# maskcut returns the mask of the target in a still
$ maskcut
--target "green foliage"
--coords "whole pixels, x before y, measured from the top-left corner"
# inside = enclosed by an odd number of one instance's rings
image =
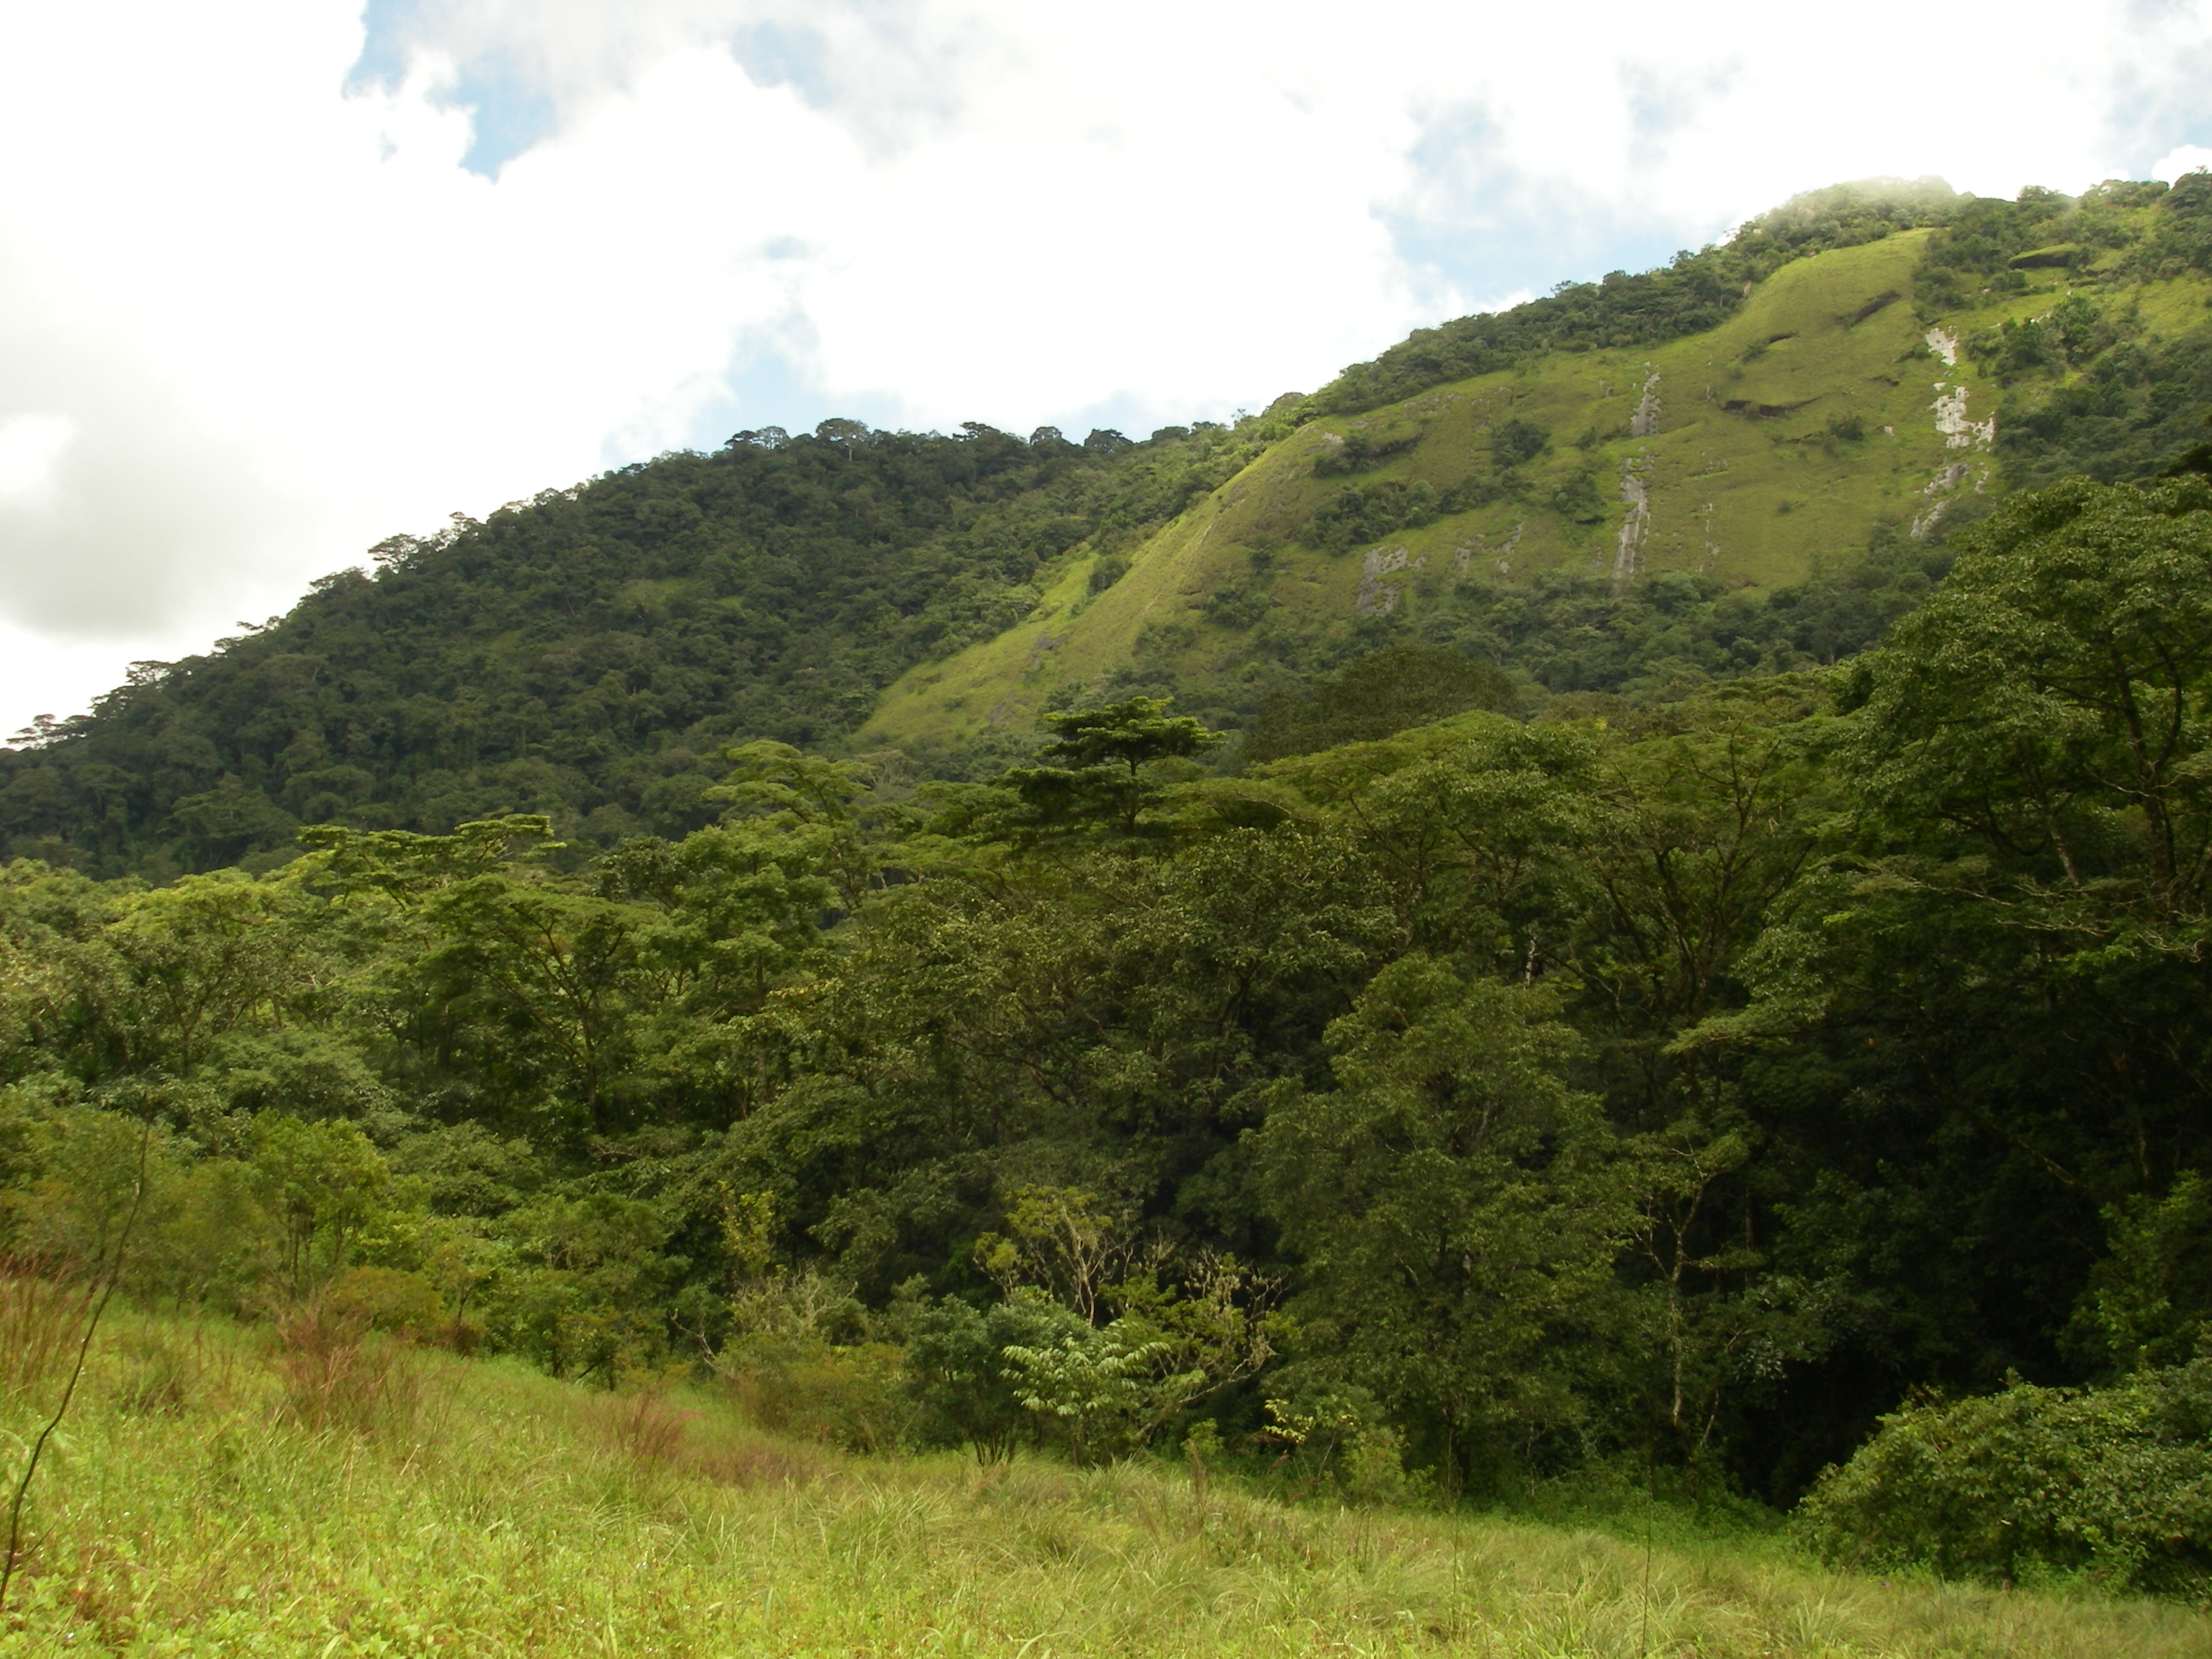
[[[254,1123],[249,1161],[262,1208],[275,1222],[280,1243],[280,1272],[293,1297],[301,1300],[336,1276],[344,1267],[349,1244],[376,1213],[390,1177],[383,1159],[357,1127],[343,1122],[307,1123],[289,1116],[269,1114]]]
[[[1092,1340],[1092,1328],[1074,1311],[1039,1295],[1015,1297],[980,1310],[967,1301],[949,1297],[934,1303],[917,1302],[907,1310],[902,1322],[906,1342],[906,1363],[921,1408],[923,1434],[939,1443],[969,1446],[984,1462],[1000,1461],[1036,1428],[1036,1415],[1024,1403],[1025,1375],[1006,1358],[1011,1350],[1027,1354],[1056,1353]]]
[[[1564,1087],[1558,1076],[1575,1042],[1549,991],[1459,978],[1441,963],[1411,954],[1387,967],[1329,1034],[1339,1089],[1278,1100],[1255,1147],[1268,1207],[1287,1244],[1311,1263],[1316,1282],[1290,1305],[1298,1329],[1293,1351],[1305,1369],[1340,1373],[1431,1431],[1431,1455],[1455,1484],[1470,1469],[1486,1475],[1532,1436],[1572,1421],[1578,1406],[1561,1370],[1629,1227],[1629,1210],[1607,1172],[1611,1144],[1596,1098]]]
[[[1510,678],[1498,669],[1443,648],[1396,645],[1367,654],[1337,673],[1317,680],[1306,699],[1277,692],[1269,696],[1244,739],[1243,753],[1247,761],[1260,762],[1381,738],[1476,708],[1509,713],[1517,708],[1518,696]]]
[[[447,1334],[452,1322],[451,1311],[430,1279],[420,1273],[386,1267],[360,1266],[349,1269],[328,1288],[328,1304],[340,1318],[369,1328],[417,1340],[434,1340]]]
[[[2078,227],[2079,208],[2074,198],[2031,185],[2012,203],[1996,198],[1967,198],[1960,202],[1929,243],[1914,283],[1923,305],[1951,309],[1962,302],[1966,285],[1978,279],[2003,291],[2025,286],[2012,264],[2016,257],[2042,244],[2054,243]]]
[[[1457,504],[1443,501],[1431,485],[1421,481],[1386,480],[1366,485],[1348,486],[1336,491],[1316,510],[1306,533],[1313,545],[1340,553],[1362,543],[1375,541],[1401,530],[1426,525]]]
[[[508,507],[428,538],[394,538],[374,550],[374,573],[348,570],[322,580],[293,611],[193,659],[142,665],[90,715],[41,728],[33,747],[0,752],[0,850],[155,873],[281,857],[302,823],[443,835],[460,822],[538,812],[603,848],[639,831],[678,836],[710,822],[720,750],[746,739],[818,745],[860,726],[882,688],[909,666],[996,634],[1029,612],[1047,567],[1085,542],[1109,554],[1231,476],[1257,441],[1212,423],[1077,447],[1047,432],[1029,443],[972,423],[953,436],[884,433],[835,421],[813,435],[742,433],[715,454],[674,454]]]
[[[1586,465],[1573,471],[1554,492],[1552,505],[1563,518],[1576,524],[1592,525],[1601,522],[1605,515],[1605,502],[1593,471]]]
[[[1492,453],[1494,464],[1501,470],[1514,467],[1534,459],[1548,447],[1549,436],[1540,426],[1522,417],[1511,417],[1494,427],[1492,435]]]
[[[1879,1433],[1848,1463],[1826,1475],[1804,1505],[1803,1534],[1822,1555],[1861,1567],[1924,1568],[1946,1576],[2007,1581],[2059,1580],[2079,1574],[2107,1589],[2202,1596],[2212,1570],[2212,1360],[2144,1373],[2116,1388],[2083,1391],[2045,1389],[2018,1382],[1985,1399],[1916,1405],[1884,1418]]]
[[[1372,1397],[1356,1389],[1305,1393],[1295,1400],[1272,1399],[1267,1401],[1268,1423],[1261,1436],[1269,1446],[1281,1449],[1278,1473],[1293,1483],[1291,1490],[1302,1498],[1324,1491],[1353,1504],[1402,1504],[1422,1495],[1422,1483],[1409,1477],[1403,1465],[1401,1440]]]
[[[2184,917],[2194,930],[2212,877],[2212,812],[2198,759],[2209,739],[2203,691],[2212,673],[2212,489],[2191,480],[2142,491],[2076,483],[2014,501],[1965,538],[1946,586],[1858,668],[1866,687],[1862,750],[1876,799],[1955,823],[2037,867],[2047,915],[2073,912],[2083,926],[2131,910],[2158,936],[2141,938],[2150,949],[2183,946],[2166,929]]]
[[[1088,1464],[1185,1445],[1200,1473],[1273,1460],[1282,1490],[1366,1502],[1524,1488],[1551,1475],[1613,1469],[1713,1502],[1792,1500],[1917,1389],[1988,1397],[1921,1437],[2014,1436],[2032,1472],[2075,1432],[2102,1446],[2031,1552],[2039,1570],[2186,1589],[2196,1520],[2158,1472],[2181,1443],[2154,1424],[2206,1320],[2212,769],[2212,485],[2185,477],[2139,487],[2078,481],[2004,501],[1942,550],[1900,535],[1797,587],[1750,599],[1689,575],[1467,580],[1405,630],[1385,616],[1304,702],[1278,703],[1243,772],[1206,773],[1212,730],[1149,693],[1059,709],[1035,759],[995,784],[912,784],[897,757],[823,755],[773,738],[726,746],[683,834],[555,842],[551,814],[502,813],[437,830],[332,823],[281,869],[112,881],[25,860],[0,877],[0,1249],[78,1273],[112,1252],[129,1148],[146,1147],[147,1200],[124,1281],[135,1293],[283,1320],[290,1411],[340,1428],[381,1411],[375,1325],[622,1388],[703,1363],[763,1418],[836,1444],[1049,1450]],[[2004,1571],[1982,1544],[1898,1547],[1943,1571]],[[1884,1477],[1836,1476],[1822,1514],[1883,1503]],[[2096,1395],[1998,1394],[2014,1372],[2048,1388],[2123,1378]]]
[[[2124,1372],[2185,1362],[2199,1351],[2212,1311],[2212,1184],[2196,1170],[2183,1170],[2164,1194],[2139,1194],[2106,1209],[2109,1253],[2093,1272],[2069,1334],[2087,1354]]]
[[[1623,583],[1570,571],[1547,573],[1525,585],[1468,576],[1455,585],[1451,610],[1409,629],[1418,638],[1498,665],[1556,695],[1599,693],[1646,705],[1674,700],[1711,682],[1747,675],[1781,673],[1838,662],[1876,642],[1896,620],[1917,609],[1949,566],[1949,550],[1899,538],[1885,540],[1862,557],[1836,560],[1807,581],[1759,595],[1684,572],[1657,572]]]
[[[1054,735],[1040,754],[1063,765],[1009,769],[1000,783],[1015,793],[1021,805],[1013,827],[1023,835],[1104,830],[1126,836],[1137,835],[1146,807],[1159,799],[1161,789],[1152,775],[1158,763],[1185,759],[1218,744],[1222,737],[1195,719],[1168,713],[1171,700],[1139,696],[1095,708],[1048,714],[1044,723]]]
[[[685,1261],[666,1251],[677,1221],[663,1206],[615,1194],[587,1191],[574,1196],[548,1194],[503,1218],[499,1226],[523,1270],[499,1279],[485,1302],[490,1334],[501,1346],[527,1355],[556,1376],[593,1376],[609,1386],[653,1370],[666,1361],[670,1340],[668,1297],[680,1282]]]
[[[2212,327],[2199,326],[2164,340],[2129,332],[2090,358],[2081,373],[2032,402],[2016,400],[2001,411],[1998,442],[2008,471],[2024,485],[2045,485],[2075,474],[2106,482],[2151,477],[2203,442],[2203,409],[2212,399]]]
[[[2092,361],[2100,349],[2112,343],[2117,331],[2105,325],[2098,307],[2084,295],[2069,294],[2042,318],[2006,319],[1997,326],[1975,331],[1966,343],[1974,357],[2007,384],[2033,369],[2048,365],[2080,365]]]

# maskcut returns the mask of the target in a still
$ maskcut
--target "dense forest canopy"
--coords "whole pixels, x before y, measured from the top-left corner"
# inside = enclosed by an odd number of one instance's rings
[[[605,845],[638,829],[681,832],[713,817],[702,795],[720,778],[719,749],[747,738],[820,745],[858,726],[883,687],[910,665],[998,631],[1029,610],[1038,567],[1079,541],[1117,545],[1222,482],[1250,453],[1250,440],[1217,426],[1167,429],[1143,445],[1103,431],[1077,446],[1048,428],[1025,441],[973,424],[954,437],[872,431],[855,422],[828,421],[812,435],[744,432],[714,454],[677,453],[513,505],[424,540],[397,537],[374,550],[374,567],[329,576],[289,615],[184,663],[148,665],[85,718],[60,724],[10,761],[0,800],[0,833],[16,851],[138,869],[205,868],[285,847],[301,822],[442,829],[492,811],[550,811],[575,835]]]

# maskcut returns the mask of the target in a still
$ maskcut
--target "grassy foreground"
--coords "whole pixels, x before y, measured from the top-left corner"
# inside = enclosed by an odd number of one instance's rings
[[[2172,1607],[1861,1580],[1815,1570],[1773,1545],[1640,1546],[1605,1534],[1493,1519],[1289,1508],[1150,1465],[1082,1472],[1037,1461],[984,1469],[961,1457],[857,1458],[757,1432],[720,1397],[690,1389],[606,1395],[511,1366],[349,1343],[311,1327],[290,1334],[126,1316],[104,1334],[70,1422],[51,1451],[29,1510],[33,1548],[0,1627],[0,1654],[923,1655],[1476,1654],[1501,1656],[2191,1655],[2212,1653],[2212,1620]],[[61,1374],[19,1323],[0,1332],[0,1423],[12,1468]]]

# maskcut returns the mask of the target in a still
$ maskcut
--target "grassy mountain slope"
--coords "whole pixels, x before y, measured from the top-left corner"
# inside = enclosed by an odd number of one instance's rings
[[[1039,711],[1139,675],[1233,720],[1285,673],[1399,636],[1429,639],[1510,659],[1514,641],[1496,637],[1499,605],[1525,610],[1525,592],[1637,586],[1763,598],[1859,562],[1869,547],[1923,543],[1977,513],[2007,480],[1998,434],[2022,424],[2021,463],[2034,469],[2053,423],[2041,407],[2075,399],[2094,368],[2061,363],[2039,384],[2013,371],[2005,335],[2109,279],[2124,290],[2123,325],[2106,351],[2161,351],[2175,362],[2151,378],[2197,419],[2194,354],[2172,346],[2202,325],[2212,284],[2202,270],[2123,272],[2118,258],[2010,271],[2019,280],[1964,293],[1934,261],[1942,232],[1922,228],[1784,264],[1719,327],[1659,345],[1549,354],[1364,412],[1315,417],[1145,544],[1119,580],[1094,598],[1085,551],[1062,560],[1037,609],[1015,629],[902,677],[861,735],[886,742],[973,741],[995,730],[1026,730]],[[2188,430],[2176,428],[2133,456],[2136,471],[2169,459]],[[1552,690],[1580,689],[1574,677],[1523,662]]]

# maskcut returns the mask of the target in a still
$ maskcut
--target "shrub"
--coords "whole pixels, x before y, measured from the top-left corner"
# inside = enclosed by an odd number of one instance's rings
[[[341,1316],[356,1320],[368,1327],[420,1340],[428,1340],[441,1334],[448,1322],[449,1314],[435,1287],[421,1273],[381,1267],[364,1266],[351,1268],[332,1285],[327,1296],[332,1310]]]
[[[1316,547],[1340,552],[1405,529],[1425,526],[1454,504],[1441,502],[1434,488],[1425,481],[1384,480],[1364,485],[1348,486],[1335,492],[1317,508],[1305,532],[1305,540]]]
[[[1511,418],[1494,428],[1491,435],[1493,462],[1500,470],[1517,466],[1534,459],[1549,446],[1549,434],[1542,427],[1523,418]]]
[[[886,1452],[907,1437],[915,1414],[899,1347],[887,1344],[834,1345],[811,1339],[748,1339],[730,1346],[715,1359],[715,1366],[750,1419],[763,1428],[856,1452]]]
[[[896,1317],[906,1340],[906,1372],[917,1416],[916,1433],[925,1442],[970,1447],[984,1462],[1005,1458],[1020,1439],[1034,1437],[1042,1419],[1024,1405],[1020,1377],[1005,1362],[1006,1349],[1043,1350],[1084,1340],[1091,1328],[1079,1315],[1036,1295],[1022,1296],[980,1309],[953,1296],[929,1302],[915,1285],[907,1287]]]
[[[1256,1437],[1276,1451],[1274,1472],[1288,1483],[1287,1494],[1297,1500],[1322,1494],[1354,1504],[1401,1504],[1423,1495],[1426,1486],[1403,1468],[1403,1438],[1388,1425],[1374,1396],[1358,1388],[1307,1388],[1295,1391],[1293,1399],[1267,1401],[1269,1425]]]
[[[915,1413],[896,1346],[872,1340],[872,1323],[848,1284],[808,1271],[767,1267],[769,1215],[765,1196],[757,1194],[732,1206],[725,1237],[741,1267],[751,1269],[729,1301],[732,1337],[709,1362],[755,1425],[854,1451],[884,1451],[906,1437]]]
[[[2082,1390],[2045,1389],[2016,1382],[2000,1394],[1959,1401],[1919,1403],[1884,1419],[1878,1432],[1847,1464],[1826,1471],[1800,1509],[1797,1524],[1809,1545],[1829,1560],[1864,1567],[1927,1569],[1944,1577],[2006,1581],[2081,1574],[2111,1589],[2202,1595],[2212,1584],[2212,1358],[2184,1366],[2142,1373],[2115,1387]]]

